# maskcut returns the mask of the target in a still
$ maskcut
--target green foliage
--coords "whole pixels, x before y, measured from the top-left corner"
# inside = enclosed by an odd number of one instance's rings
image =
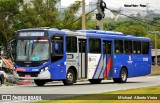
[[[152,48],[155,49],[155,34],[147,34],[146,37],[150,38],[152,42]],[[160,35],[157,35],[157,39],[156,37],[157,41],[157,48],[160,49]]]
[[[59,11],[56,7],[56,3],[57,4],[59,0],[32,0],[32,2],[28,4],[23,4],[23,0],[0,0],[0,38],[1,44],[5,47],[7,47],[8,41],[14,37],[14,31],[21,29],[27,28],[42,27],[49,27],[61,29],[67,29],[74,30],[81,29],[82,25],[81,15],[77,16],[76,14],[79,10],[80,6],[80,2],[74,2],[76,3],[70,5],[68,8],[63,11]],[[111,19],[104,19],[104,30],[117,31],[125,33],[123,34],[138,36],[145,36],[151,38],[153,47],[154,47],[154,35],[152,34],[148,34],[148,30],[160,30],[160,19],[159,17],[155,17],[151,23],[152,25],[147,25],[143,22],[128,19],[124,19],[120,21],[115,21]],[[96,29],[96,25],[97,21],[95,20],[91,20],[93,15],[94,14],[88,14],[86,17],[86,28],[89,29]],[[160,48],[160,40],[158,35],[157,39],[158,43],[158,48]],[[136,17],[141,18],[141,16],[138,12]],[[151,26],[153,25],[157,25],[155,26]],[[77,20],[76,22],[74,21]]]
[[[5,47],[6,48],[8,44],[9,38],[10,40],[13,36],[12,37],[13,32],[12,25],[13,20],[13,16],[17,13],[18,13],[19,9],[19,6],[17,0],[0,0],[0,35],[1,33],[0,37],[1,45]]]
[[[68,29],[73,29],[78,28],[74,26],[77,24],[81,29],[81,19],[75,23],[74,22],[77,18],[76,19],[76,15],[75,15],[78,10],[79,10],[80,4],[79,2],[75,2],[75,3],[69,6],[67,10],[64,11],[64,19],[62,21],[62,25],[64,26],[61,26],[61,29],[65,29],[63,28]]]
[[[15,16],[15,20],[14,24],[15,28],[20,29],[25,28],[42,27],[42,26],[45,27],[53,27],[58,26],[56,27],[60,26],[58,24],[59,19],[57,18],[59,14],[58,15],[58,11],[55,7],[56,3],[54,1],[56,0],[48,0],[48,2],[44,2],[43,0],[33,0],[32,3],[23,5],[22,7],[22,11],[18,14]]]
[[[125,34],[137,36],[141,36],[144,37],[147,33],[146,29],[142,26],[140,25],[130,25],[132,26],[124,27],[118,27],[114,30],[117,31],[119,31],[124,33]]]

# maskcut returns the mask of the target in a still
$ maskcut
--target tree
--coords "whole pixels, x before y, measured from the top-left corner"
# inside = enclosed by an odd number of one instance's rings
[[[142,26],[137,25],[137,26],[121,27],[118,27],[114,30],[122,32],[125,34],[137,36],[142,36],[142,37],[146,36],[147,32],[145,28]]]
[[[70,29],[72,30],[81,29],[81,18],[80,18],[81,16],[76,15],[76,14],[80,7],[80,3],[76,2],[73,4],[72,4],[67,8],[65,10],[62,16],[56,7],[58,0],[33,0],[31,3],[23,5],[22,7],[22,11],[20,11],[20,13],[15,16],[14,21],[14,28],[19,29],[26,28],[43,27],[49,27],[61,29]],[[87,22],[91,20],[91,13],[90,15],[86,17],[86,20]],[[59,17],[61,16],[61,18]],[[79,17],[80,19],[78,19]]]
[[[0,42],[1,40],[1,46],[2,44],[5,48],[6,49],[10,38],[14,37],[12,36],[13,32],[12,28],[13,22],[12,24],[13,20],[14,14],[15,16],[18,12],[19,8],[19,2],[21,2],[20,0],[16,1],[18,0],[0,0],[0,30],[1,38]]]
[[[75,16],[77,15],[75,15],[79,9],[80,7],[80,3],[79,2],[75,2],[75,3],[69,6],[67,10],[64,11],[64,19],[62,20],[63,24],[61,25],[63,25],[61,29],[65,29],[63,28],[68,29],[77,29],[81,28],[81,19],[78,19],[80,20],[75,22],[76,18],[77,19],[79,18]],[[77,23],[77,27],[76,25]]]
[[[55,6],[57,2],[57,0],[33,0],[31,3],[23,5],[22,7],[22,11],[20,11],[20,13],[16,15],[14,24],[15,28],[19,29],[26,28],[43,27],[56,27],[57,25],[57,27],[61,26],[59,24],[60,19],[58,18],[59,12],[58,14],[58,10]]]

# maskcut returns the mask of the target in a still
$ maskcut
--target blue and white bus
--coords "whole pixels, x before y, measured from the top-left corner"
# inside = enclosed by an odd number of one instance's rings
[[[15,37],[15,40],[10,43],[12,55],[13,55],[15,69],[14,74],[16,78],[23,79],[34,79],[36,86],[42,86],[46,83],[50,81],[63,81],[64,85],[71,85],[76,82],[76,80],[83,78],[89,80],[90,83],[94,84],[101,83],[102,80],[106,78],[112,78],[114,82],[119,83],[123,83],[127,81],[127,78],[147,75],[151,73],[151,41],[149,38],[130,36],[132,35],[126,35],[122,33],[118,32],[105,31],[95,30],[76,30],[78,31],[61,30],[49,28],[32,28],[28,29],[17,30]]]

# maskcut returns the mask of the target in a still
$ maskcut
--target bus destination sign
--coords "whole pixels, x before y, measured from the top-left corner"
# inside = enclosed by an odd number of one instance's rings
[[[46,32],[20,32],[19,35],[19,37],[39,37],[40,35],[40,37],[44,36],[44,33]]]

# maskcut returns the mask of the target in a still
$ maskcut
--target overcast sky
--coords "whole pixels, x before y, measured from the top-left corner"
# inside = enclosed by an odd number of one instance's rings
[[[124,4],[131,4],[140,5],[141,4],[146,5],[147,2],[149,5],[149,9],[155,10],[156,9],[160,10],[160,0],[104,0],[106,3],[108,7],[115,8],[120,8],[120,7],[124,8]],[[61,4],[62,6],[66,6],[70,5],[70,4],[75,2],[77,0],[61,0]],[[85,0],[87,5],[88,4],[90,3],[88,2],[92,2],[90,1],[94,2],[98,0]],[[140,7],[136,7],[136,9],[144,9],[146,8]],[[133,8],[135,8],[134,6]]]

